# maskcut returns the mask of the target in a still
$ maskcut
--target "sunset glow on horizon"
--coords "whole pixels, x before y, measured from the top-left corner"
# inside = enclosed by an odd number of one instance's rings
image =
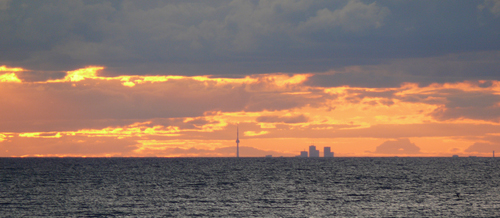
[[[410,156],[414,157],[491,156],[494,150],[500,150],[500,0],[483,0],[462,2],[384,1],[343,0],[339,1],[280,1],[268,0],[250,1],[226,0],[214,2],[182,1],[51,1],[0,1],[0,47],[0,157],[236,157],[236,129],[239,125],[240,157],[263,157],[267,155],[293,157],[313,144],[322,152],[323,147],[330,147],[337,157],[373,157]]]
[[[234,144],[236,124],[240,125],[242,150],[241,156],[263,156],[268,153],[277,156],[294,156],[314,143],[318,148],[331,147],[337,157],[362,156],[414,156],[489,155],[488,145],[494,150],[494,139],[500,137],[498,119],[485,119],[476,114],[466,114],[466,110],[477,105],[450,107],[464,99],[498,96],[500,92],[500,83],[496,81],[467,81],[454,83],[432,84],[421,88],[418,84],[406,83],[394,88],[332,87],[314,87],[306,85],[308,74],[285,74],[281,73],[253,75],[242,78],[213,78],[209,76],[127,76],[103,77],[98,74],[105,67],[90,67],[67,72],[66,76],[60,79],[32,82],[20,80],[15,73],[26,70],[2,66],[1,82],[2,123],[0,135],[1,156],[20,157],[64,157],[69,156],[102,157],[116,156],[137,157],[157,156],[166,157],[235,156]],[[500,105],[492,102],[488,107],[496,110]]]

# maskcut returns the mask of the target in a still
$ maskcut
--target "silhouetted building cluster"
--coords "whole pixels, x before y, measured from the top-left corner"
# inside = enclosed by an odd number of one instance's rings
[[[334,157],[334,153],[332,151],[331,153],[331,148],[329,147],[324,147],[324,157]]]
[[[309,147],[309,153],[306,151],[301,151],[300,155],[296,156],[299,157],[320,157],[319,150],[316,149],[316,146],[312,145],[310,146]],[[324,147],[324,157],[334,157],[334,152],[331,152],[331,148],[329,147]]]
[[[316,150],[316,146],[312,145],[310,146],[309,147],[309,157],[319,157],[319,150]]]

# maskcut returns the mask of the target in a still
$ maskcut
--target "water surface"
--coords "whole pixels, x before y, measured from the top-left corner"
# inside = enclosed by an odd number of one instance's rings
[[[492,158],[239,158],[28,158],[0,158],[0,215],[5,216],[195,216],[230,216],[245,217],[282,216],[286,217],[333,216],[473,216],[489,217],[500,216],[500,185],[499,160]]]

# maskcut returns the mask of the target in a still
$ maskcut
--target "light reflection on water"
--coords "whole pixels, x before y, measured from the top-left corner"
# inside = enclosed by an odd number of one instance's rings
[[[500,185],[499,159],[489,158],[336,158],[330,159],[284,158],[95,158],[0,158],[0,213],[4,216],[238,216],[282,216],[286,217],[311,216],[500,216]]]

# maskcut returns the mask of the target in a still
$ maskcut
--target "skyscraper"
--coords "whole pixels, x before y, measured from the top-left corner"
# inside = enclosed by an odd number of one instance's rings
[[[329,147],[324,147],[324,155],[325,159],[327,157],[334,157],[334,153],[332,151],[331,153],[331,148]]]
[[[308,152],[306,151],[301,151],[300,155],[296,156],[299,157],[308,157]]]
[[[239,158],[239,141],[240,143],[239,138],[239,128],[237,125],[237,138],[236,142],[237,146],[236,153],[236,157]]]
[[[312,145],[310,146],[309,147],[309,157],[319,157],[319,150],[316,150],[316,146]]]

